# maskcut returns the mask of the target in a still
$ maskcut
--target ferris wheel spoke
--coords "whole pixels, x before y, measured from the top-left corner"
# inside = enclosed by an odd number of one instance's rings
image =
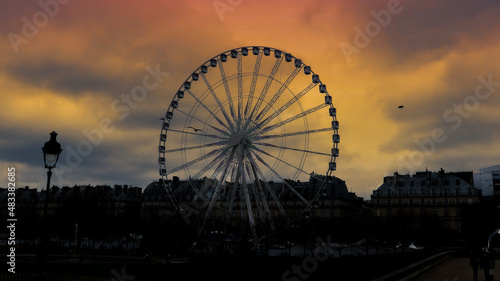
[[[262,52],[259,52],[258,56],[257,56],[253,74],[249,93],[244,113],[244,118],[247,118],[248,116],[249,111],[252,105],[253,99],[253,98],[255,91],[257,80],[260,67],[262,58]]]
[[[253,149],[266,155],[272,158],[289,166],[295,169],[296,170],[301,172],[307,175],[311,175],[310,174],[299,167],[298,167],[287,162],[265,151],[259,148],[254,146]],[[257,154],[256,157],[260,158]],[[255,155],[255,152],[254,153]],[[267,166],[267,163],[266,164]]]
[[[241,173],[236,175],[236,179],[233,183],[233,185],[232,189],[230,193],[230,201],[227,209],[226,210],[224,220],[225,218],[225,228],[224,232],[226,232],[230,217],[231,217],[234,206],[234,204],[236,200],[237,192],[239,188],[239,177],[241,174]],[[244,181],[243,184],[245,184]]]
[[[212,195],[212,197],[208,207],[203,221],[203,225],[205,225],[206,221],[207,221],[216,202],[218,198],[223,184],[225,184],[225,180],[227,176],[228,171],[230,167],[230,164],[233,160],[235,152],[235,151],[234,147],[231,151],[229,158],[227,162],[225,162],[224,169],[223,173],[218,181],[214,192]]]
[[[255,119],[256,122],[259,122],[267,113],[272,107],[276,101],[280,98],[281,95],[296,76],[302,68],[303,67],[296,67],[292,73],[291,73],[287,79],[281,86],[270,101],[267,104],[264,108],[257,116]]]
[[[209,163],[204,167],[197,173],[193,176],[196,178],[198,178],[200,177],[206,172],[212,168],[215,164],[219,163],[223,163],[223,157],[224,159],[230,147],[225,147],[222,152]]]
[[[170,173],[176,172],[180,170],[188,167],[201,161],[210,157],[214,155],[218,152],[222,150],[222,148],[219,148],[214,150],[202,156],[192,160],[184,164],[167,171],[167,174],[172,174]]]
[[[270,219],[270,213],[269,209],[267,205],[267,201],[261,185],[259,181],[254,181],[254,183],[251,187],[252,195],[254,196],[257,209],[259,217],[262,221],[268,220],[272,225],[273,228],[274,226],[273,222],[272,224],[272,219]],[[245,166],[246,170],[249,174],[249,178],[251,178],[250,169],[247,164]]]
[[[229,142],[227,141],[221,141],[217,142],[208,144],[201,145],[188,147],[183,147],[175,149],[171,149],[164,151],[167,153],[175,152],[180,151],[184,151],[189,150],[202,148],[215,146],[227,144]]]
[[[196,185],[193,181],[192,178],[189,178],[180,186],[175,190],[173,191],[173,195],[179,196],[178,195],[178,194],[185,190],[187,187],[191,187],[194,192],[193,201],[194,202],[199,198],[202,200],[206,200],[206,198],[202,193],[202,192]]]
[[[250,190],[255,202],[256,208],[257,213],[260,219],[263,221],[268,217],[266,217],[266,213],[264,210],[264,205],[261,199],[260,195],[258,191],[257,185],[254,186],[250,185],[249,191]]]
[[[307,205],[309,204],[309,201],[307,200],[293,187],[277,172],[264,161],[258,154],[254,153],[256,159],[264,165],[274,174],[292,191],[295,195]],[[270,154],[263,151],[259,149],[255,149],[286,164],[298,170],[304,171],[299,168],[273,156]]]
[[[254,220],[253,209],[249,194],[248,187],[247,185],[243,185],[243,191],[245,199],[245,203],[246,207],[251,230],[254,237],[256,237],[255,222]]]
[[[220,154],[216,157],[209,163],[194,175],[193,174],[192,178],[199,178],[205,173],[212,168],[215,164],[219,163],[223,163],[223,159],[227,153],[227,152],[229,149],[229,147],[225,147]],[[182,186],[177,189],[175,193],[179,193],[179,192],[183,190],[181,189],[186,187],[184,183]]]
[[[284,134],[268,135],[258,136],[254,138],[256,140],[269,139],[286,137],[293,136],[308,134],[308,135],[323,132],[327,131],[331,131],[333,130],[330,126],[329,128],[315,129],[311,130],[307,130],[295,132],[285,133]]]
[[[240,53],[238,53],[237,60],[237,68],[238,74],[237,72],[238,84],[238,120],[241,120],[242,116],[243,106],[243,89],[242,70],[242,54]]]
[[[295,151],[300,152],[315,154],[326,156],[330,157],[332,155],[326,153],[314,151],[302,149],[293,148],[289,147],[283,146],[274,145],[269,143],[257,143],[257,145],[269,146],[270,147],[278,148],[282,149]]]
[[[274,223],[272,219],[271,213],[267,199],[260,181],[255,181],[255,188],[252,189],[254,193],[254,197],[259,211],[260,217],[263,220],[265,220],[269,222],[272,230],[274,231],[275,227]],[[247,169],[248,173],[250,173],[248,167]],[[264,183],[267,184],[267,182]]]
[[[195,187],[194,183],[193,185],[192,183],[192,179],[188,179],[185,181],[179,186],[174,190],[171,192],[175,195],[179,194],[180,193],[188,187],[188,186]],[[196,190],[198,190],[197,187]]]
[[[269,131],[287,124],[296,120],[303,117],[313,113],[323,108],[328,106],[328,104],[324,103],[305,111],[298,114],[283,121],[267,127],[261,130],[260,132],[261,134]]]
[[[224,166],[226,162],[227,156],[227,152],[226,152],[221,155],[223,156],[212,165],[218,164],[214,171],[210,176],[210,179],[215,180],[216,180],[218,176],[223,170],[225,166]]]
[[[233,129],[233,124],[227,114],[226,111],[221,103],[219,99],[215,93],[212,87],[203,72],[201,75],[206,85],[212,96],[221,110],[221,111],[223,115],[226,120],[227,124]]]
[[[254,238],[258,237],[257,236],[255,226],[255,220],[254,218],[252,202],[251,203],[248,187],[248,186],[243,180],[243,186],[242,184],[243,191],[245,198],[246,206],[247,210],[247,214],[249,218],[250,227]],[[240,145],[238,148],[238,173],[243,175],[244,178],[244,170],[243,168],[244,164],[243,160],[244,156],[244,150]],[[259,212],[258,203],[258,198],[257,198],[254,193],[254,196],[259,215],[263,216],[262,215],[262,212]]]
[[[266,95],[273,80],[280,66],[283,59],[283,57],[279,57],[276,61],[271,71],[258,99],[254,108],[253,108],[245,126],[245,127],[249,125],[254,116],[259,110],[261,105],[264,100]]]
[[[227,129],[230,130],[223,121],[218,118],[214,112],[210,110],[207,106],[196,97],[190,90],[186,89],[186,93],[187,92],[206,110],[207,110],[207,112],[215,118],[219,123],[221,125]]]
[[[273,120],[287,109],[301,98],[317,85],[316,83],[312,83],[309,85],[299,93],[287,102],[275,112],[268,117],[257,126],[256,125],[256,130],[257,128],[261,128],[263,127]]]
[[[263,179],[265,178],[263,173],[252,156],[251,152],[247,153],[247,158],[249,159],[252,172],[248,171],[248,174],[253,174],[254,180],[256,185],[260,186],[262,188],[260,185],[261,181],[259,179]],[[272,188],[268,183],[267,181],[263,180],[262,180],[266,189],[272,198],[279,210],[283,217],[288,220],[286,212],[280,202],[278,197],[276,195]],[[266,202],[265,196],[264,194],[264,199]]]
[[[190,132],[174,129],[169,128],[168,131],[171,131],[186,134],[199,136],[203,137],[207,137],[221,139],[227,140],[229,138],[224,138],[220,136],[214,135],[202,134]]]
[[[199,122],[221,133],[225,135],[230,136],[230,135],[228,132],[214,126],[207,123],[207,122],[200,119],[194,116],[189,114],[178,108],[176,110],[182,113],[188,117],[198,121]]]
[[[221,76],[224,86],[227,98],[228,103],[230,108],[230,112],[233,119],[236,119],[235,114],[236,116],[235,112],[231,94],[227,81],[227,78],[224,69],[223,63],[224,62],[220,61],[218,63]]]

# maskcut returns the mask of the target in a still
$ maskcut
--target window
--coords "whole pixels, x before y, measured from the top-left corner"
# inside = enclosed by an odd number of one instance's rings
[[[409,200],[409,205],[412,206],[414,205],[414,200],[412,199]]]
[[[393,209],[389,208],[387,210],[387,215],[390,216],[392,215],[392,210]]]
[[[449,200],[450,199],[446,198],[443,200],[443,204],[445,205],[449,205]]]
[[[460,179],[458,179],[455,181],[455,185],[460,186]]]
[[[402,199],[398,199],[398,206],[403,206],[403,202]]]
[[[424,206],[426,204],[425,199],[421,199],[420,204],[420,205]]]
[[[425,186],[425,181],[423,179],[421,182],[421,186]]]
[[[415,186],[415,181],[410,181],[410,186],[413,187]]]
[[[432,199],[432,205],[435,206],[437,205],[437,199]]]
[[[424,196],[426,195],[426,190],[424,189],[421,190],[421,195]]]
[[[446,209],[444,211],[444,216],[447,217],[449,216],[449,211],[450,210]]]
[[[435,216],[437,216],[438,212],[437,214],[437,209],[433,209],[432,211],[432,215]]]
[[[387,201],[387,206],[392,206],[392,201],[393,200],[389,199]]]
[[[461,203],[461,199],[460,198],[456,198],[455,201],[455,205],[460,205]]]
[[[379,206],[381,206],[381,202],[378,198],[376,201],[376,205]]]

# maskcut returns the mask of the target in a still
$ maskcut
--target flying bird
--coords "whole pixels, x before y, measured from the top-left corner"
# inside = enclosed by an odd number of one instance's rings
[[[191,128],[192,129],[196,132],[200,131],[203,132],[201,129],[198,129],[191,126],[190,126],[186,128]]]
[[[400,106],[397,107],[401,109],[404,108],[404,105],[400,105]]]

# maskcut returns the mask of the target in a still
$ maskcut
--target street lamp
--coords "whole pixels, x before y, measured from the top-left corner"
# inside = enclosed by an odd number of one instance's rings
[[[57,133],[54,131],[49,134],[51,135],[50,140],[45,143],[43,148],[42,148],[45,166],[48,170],[47,175],[47,182],[45,198],[44,215],[43,219],[45,224],[47,221],[47,215],[49,196],[50,181],[52,173],[51,169],[55,168],[60,154],[62,151],[61,146],[56,139]],[[45,231],[42,243],[44,247],[44,255],[46,254],[45,249],[47,241],[47,229]]]
[[[45,168],[48,168],[47,177],[47,181],[45,201],[44,216],[44,221],[47,215],[48,203],[50,183],[52,172],[51,170],[56,166],[59,156],[62,150],[60,144],[56,141],[57,134],[54,130],[50,134],[51,136],[49,141],[45,143],[44,147],[42,148],[44,159]]]

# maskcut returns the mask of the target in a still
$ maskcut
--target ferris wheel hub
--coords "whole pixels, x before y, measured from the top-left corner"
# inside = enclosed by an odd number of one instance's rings
[[[240,144],[241,140],[241,136],[238,132],[234,132],[230,135],[230,139],[229,140],[231,145],[235,146]]]

